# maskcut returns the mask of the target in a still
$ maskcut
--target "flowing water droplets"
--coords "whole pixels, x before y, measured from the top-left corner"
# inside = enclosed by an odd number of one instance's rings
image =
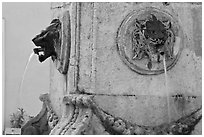
[[[32,52],[29,57],[29,58],[26,63],[26,64],[22,77],[19,89],[19,99],[20,103],[19,106],[22,107],[22,105],[21,101],[23,100],[21,100],[22,94],[22,89],[25,76],[26,73],[30,62],[33,56],[34,56],[34,52]]]
[[[170,124],[171,120],[171,116],[170,107],[169,92],[168,78],[167,72],[166,59],[164,54],[163,63],[164,67],[165,79],[165,89],[167,101],[168,117],[168,121]]]

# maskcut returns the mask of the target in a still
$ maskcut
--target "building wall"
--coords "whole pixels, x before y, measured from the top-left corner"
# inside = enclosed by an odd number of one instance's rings
[[[40,33],[41,30],[48,26],[51,20],[50,7],[50,3],[2,3],[2,9],[3,13],[2,14],[5,21],[5,30],[4,35],[5,39],[3,47],[3,55],[4,64],[3,68],[4,78],[4,96],[3,98],[4,102],[3,106],[4,112],[4,118],[3,127],[10,127],[9,119],[9,115],[17,111],[17,107],[23,107],[28,115],[32,115],[35,116],[41,109],[42,103],[39,99],[39,95],[48,92],[49,88],[49,79],[50,67],[49,69],[50,60],[47,60],[43,63],[39,63],[36,55],[32,58],[28,67],[27,71],[22,88],[22,95],[19,95],[19,88],[22,77],[25,67],[27,61],[34,47],[34,45],[31,40],[35,35]]]
[[[201,5],[186,3],[171,3],[170,6],[166,6],[161,3],[94,3],[94,7],[92,3],[83,3],[81,6],[81,18],[80,39],[79,82],[79,89],[91,94],[95,94],[95,99],[101,108],[114,115],[125,119],[133,123],[153,126],[168,122],[168,114],[166,93],[168,91],[170,103],[169,107],[171,120],[175,120],[199,108],[202,104],[201,100],[202,96],[202,80],[201,72],[202,56],[201,52],[202,47],[201,42],[201,38],[202,34],[200,30],[202,29]],[[137,10],[152,6],[165,11],[178,18],[179,23],[183,31],[183,35],[181,38],[183,41],[183,49],[176,65],[167,72],[168,78],[168,87],[166,87],[164,74],[154,75],[141,75],[131,70],[121,59],[118,53],[116,43],[116,37],[119,26],[125,17],[134,10]],[[184,103],[175,100],[173,96],[181,93],[185,99]],[[187,97],[195,96],[196,99]]]

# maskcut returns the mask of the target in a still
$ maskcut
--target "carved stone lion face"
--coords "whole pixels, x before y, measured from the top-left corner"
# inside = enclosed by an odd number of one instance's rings
[[[51,56],[56,56],[56,52],[55,47],[57,44],[60,44],[60,36],[61,24],[59,19],[54,19],[49,26],[38,35],[34,38],[32,39],[33,43],[39,48],[35,48],[33,52],[39,56],[39,61],[42,62]]]
[[[176,17],[174,17],[167,12],[153,7],[150,7],[134,11],[126,16],[118,30],[117,39],[117,43],[119,54],[124,63],[132,70],[140,74],[151,75],[160,74],[164,72],[164,66],[163,62],[165,61],[167,70],[171,69],[176,63],[180,55],[183,45],[183,41],[181,41],[183,34],[182,30],[180,26]],[[180,47],[176,49],[177,45]]]

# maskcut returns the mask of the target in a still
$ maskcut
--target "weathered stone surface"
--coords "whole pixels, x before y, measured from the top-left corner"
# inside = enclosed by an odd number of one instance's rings
[[[150,126],[140,125],[137,123],[131,122],[126,119],[124,119],[120,117],[115,116],[104,110],[99,106],[96,103],[93,99],[94,95],[73,94],[64,97],[64,102],[67,106],[74,105],[73,109],[70,114],[66,113],[73,116],[66,119],[62,120],[62,124],[60,121],[58,124],[59,126],[61,125],[63,127],[57,127],[57,125],[55,129],[60,132],[61,135],[68,134],[76,135],[77,134],[97,134],[97,130],[99,129],[103,132],[106,133],[107,132],[112,135],[132,135],[130,134],[139,135],[137,134],[147,135],[156,134],[167,135],[171,134],[176,135],[187,135],[191,134],[195,127],[202,117],[202,108],[200,107],[192,112],[173,121],[169,123],[163,123],[158,125]],[[100,120],[100,124],[97,119],[92,119],[92,114],[96,114],[94,115]],[[100,125],[98,127],[94,127],[93,123],[89,121],[95,121],[95,123]],[[64,121],[68,121],[68,124],[64,125]],[[106,132],[101,128],[101,124],[104,128]],[[63,116],[64,119],[67,116]],[[62,130],[58,128],[62,128],[64,130]],[[57,134],[59,134],[58,131]],[[84,112],[86,113],[81,113]],[[99,134],[101,133],[100,131]]]
[[[50,72],[50,76],[51,74],[50,81],[50,92],[49,90],[50,96],[51,104],[53,108],[56,112],[59,117],[61,117],[62,113],[62,101],[63,97],[66,93],[66,76],[65,76],[59,72],[56,68],[55,64],[51,63],[50,64],[51,67]]]
[[[67,77],[59,74],[55,69],[53,65],[51,65],[51,87],[50,91],[53,108],[60,115],[62,111],[62,97],[66,94],[77,92],[76,89],[91,94],[96,94],[95,101],[104,109],[115,116],[119,116],[132,122],[144,125],[158,125],[168,121],[167,113],[166,94],[166,88],[171,96],[176,96],[177,94],[181,94],[186,99],[180,98],[176,100],[174,97],[170,97],[171,106],[170,106],[171,114],[175,120],[193,111],[197,108],[201,106],[202,86],[202,78],[201,74],[202,62],[201,56],[202,56],[201,48],[202,38],[201,30],[202,26],[202,19],[201,15],[202,5],[198,4],[184,3],[172,3],[168,4],[158,3],[81,3],[80,14],[76,16],[76,9],[74,8],[75,2],[71,6],[71,24],[72,42],[70,64],[71,63]],[[131,11],[146,7],[151,6],[164,10],[168,12],[178,19],[180,25],[183,30],[183,49],[180,57],[176,65],[167,72],[168,78],[168,87],[165,86],[165,75],[163,74],[151,76],[146,76],[138,74],[127,67],[120,58],[117,51],[116,40],[117,31],[122,21]],[[54,16],[59,16],[63,9],[53,9]],[[201,134],[201,122],[196,127],[195,134]],[[77,18],[80,19],[78,25],[77,22]],[[96,131],[99,135],[103,133]]]
[[[98,105],[109,113],[127,120],[133,123],[136,123],[140,125],[153,126],[158,125],[164,123],[168,123],[168,113],[166,97],[150,96],[145,95],[143,96],[95,96],[94,98],[96,102]],[[197,109],[202,105],[201,98],[202,97],[193,98],[186,96],[184,100],[185,101],[179,101],[177,100],[173,97],[170,98],[170,108],[171,120],[176,120],[188,114],[189,114]]]
[[[110,94],[120,94],[127,93],[125,94],[157,95],[164,96],[165,94],[164,90],[165,86],[164,74],[159,75],[155,76],[143,76],[136,73],[128,69],[121,61],[118,55],[115,44],[115,36],[119,26],[124,17],[132,10],[142,7],[133,3],[124,4],[112,3],[95,3],[94,10],[94,15],[93,22],[95,22],[94,27],[94,39],[93,48],[88,50],[90,47],[88,43],[81,47],[81,57],[87,57],[88,62],[81,58],[83,60],[81,64],[80,77],[80,82],[84,83],[79,87],[82,89],[86,89],[90,87],[88,78],[90,74],[88,71],[90,68],[91,74],[96,76],[94,77],[91,76],[91,82],[95,80],[96,81],[95,85],[97,90],[92,90],[87,92],[92,92]],[[193,56],[186,57],[185,58],[183,54],[176,66],[168,72],[169,78],[169,85],[172,89],[172,93],[179,89],[177,88],[183,88],[179,91],[185,91],[184,88],[198,79],[200,79],[200,74],[198,73],[192,78],[188,78],[189,74],[196,72],[200,72],[199,67],[200,62],[197,63],[200,59]],[[191,5],[185,4],[178,4],[177,7],[184,9],[181,13],[186,13],[185,10],[188,10]],[[184,32],[193,28],[193,25],[186,21],[186,25],[180,24],[183,26]],[[88,27],[81,26],[81,35],[91,35],[89,31],[83,29]],[[85,22],[90,24],[89,26],[93,25],[90,21],[86,18],[81,18],[82,24]],[[176,81],[179,85],[183,79],[189,79],[183,82],[182,86],[173,85],[171,82]],[[185,38],[186,43],[184,43],[185,47],[193,46],[188,42],[192,42]],[[85,40],[90,43],[92,41],[85,37],[81,37],[82,44]],[[193,63],[183,68],[184,63],[189,61]],[[193,20],[187,16],[188,15],[180,15],[179,18],[187,18]],[[90,50],[92,51],[92,60],[88,58]],[[89,67],[96,67],[95,73],[94,75],[93,68]],[[192,83],[189,90],[189,92],[193,88]],[[152,4],[152,6],[159,7],[163,7]],[[82,73],[84,69],[86,69],[86,73]],[[186,73],[185,75],[181,74],[181,71]],[[189,33],[185,33],[185,35],[192,35]],[[193,54],[191,50],[186,52],[188,52]],[[95,58],[96,62],[93,62],[93,58]],[[201,90],[194,89],[199,92]],[[186,19],[180,19],[183,21]],[[95,47],[95,51],[92,50]],[[137,83],[137,85],[134,84]]]
[[[193,130],[192,135],[201,135],[202,133],[202,118],[199,123],[195,126],[195,130]]]
[[[91,128],[87,134],[92,135],[109,135],[109,133],[105,131],[104,127],[102,126],[100,121],[94,114],[93,116],[90,124],[91,126]]]

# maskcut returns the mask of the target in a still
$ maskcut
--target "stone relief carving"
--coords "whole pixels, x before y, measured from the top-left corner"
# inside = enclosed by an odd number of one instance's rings
[[[109,134],[118,135],[171,135],[186,135],[190,134],[193,130],[195,126],[200,120],[202,117],[202,109],[200,108],[196,110],[190,114],[168,124],[166,123],[162,124],[158,126],[149,126],[137,125],[139,124],[129,122],[119,117],[116,117],[108,113],[99,107],[98,106],[93,100],[93,95],[72,94],[74,95],[69,95],[64,97],[64,100],[65,104],[70,105],[75,105],[75,108],[76,107],[72,112],[73,117],[69,120],[68,124],[65,126],[60,134],[68,134],[68,131],[67,133],[65,132],[69,130],[69,134],[83,134],[85,133],[86,129],[89,129],[89,125],[91,118],[90,116],[87,122],[86,120],[86,125],[84,122],[86,117],[89,117],[86,115],[78,115],[78,110],[76,108],[80,108],[80,109],[87,108],[91,110],[90,114],[91,113],[95,114],[100,120],[105,129]],[[72,122],[77,120],[74,116],[76,116],[77,114],[77,119],[81,119],[78,117],[84,117],[79,121],[77,121],[75,128],[71,128]],[[81,129],[80,128],[77,128],[83,125],[85,127]],[[77,132],[72,132],[77,129],[81,130],[77,130]]]
[[[156,62],[160,63],[161,61],[162,56],[165,54],[167,58],[167,60],[173,58],[173,47],[172,43],[174,39],[174,35],[171,29],[171,24],[168,20],[164,21],[163,22],[157,19],[155,15],[151,14],[152,17],[148,20],[144,21],[140,21],[136,19],[135,24],[135,30],[133,31],[132,38],[132,47],[133,55],[132,59],[134,60],[135,59],[140,60],[144,58],[148,58],[148,62],[147,67],[151,70],[153,61]]]
[[[48,116],[47,120],[48,118],[48,124],[51,130],[52,129],[55,127],[59,120],[57,115],[56,115],[52,109],[51,108],[48,112],[47,116]]]
[[[67,111],[62,117],[58,123],[50,133],[52,135],[56,134],[61,135],[66,135],[70,134],[75,135],[82,134],[88,134],[85,132],[88,132],[90,127],[89,127],[90,125],[89,124],[93,114],[91,109],[89,108],[88,107],[90,103],[89,103],[91,96],[88,96],[79,95],[75,96],[67,96],[63,99],[66,107],[65,108],[66,112]]]
[[[24,134],[48,134],[52,135],[56,134],[61,135],[66,135],[73,134],[71,135],[84,134],[90,134],[93,127],[91,127],[91,122],[93,115],[99,118],[101,124],[109,134],[118,135],[148,135],[159,134],[163,135],[172,134],[178,134],[187,135],[191,133],[197,123],[201,120],[202,116],[202,107],[196,110],[190,114],[168,124],[165,123],[158,126],[145,126],[130,122],[119,117],[116,117],[108,113],[98,106],[93,100],[94,96],[90,95],[80,94],[72,94],[64,97],[63,101],[65,105],[64,111],[62,117],[59,119],[52,109],[48,102],[47,97],[41,97],[44,103],[43,108],[39,115],[34,118],[35,119],[28,122],[26,126],[23,127],[22,132]],[[162,73],[163,68],[159,68],[160,71],[154,70],[152,63],[161,63],[162,54],[168,55],[166,59],[170,61],[168,68],[169,69],[174,65],[179,56],[180,52],[173,49],[176,39],[175,35],[180,36],[180,34],[177,34],[171,30],[173,24],[168,20],[159,21],[155,14],[148,14],[150,15],[147,20],[140,20],[134,19],[134,28],[131,34],[131,49],[132,53],[130,57],[130,60],[126,60],[126,63],[131,61],[147,59],[145,71],[141,71],[141,67],[139,70],[137,64],[133,63],[136,66],[130,66],[134,70],[142,74],[158,74]],[[38,54],[43,51],[48,53],[39,56],[39,60],[42,61],[51,56],[56,57],[55,53],[50,51],[54,50],[45,50],[47,45],[43,47],[41,44],[36,41],[39,37],[40,40],[43,33],[33,40],[35,44],[41,47],[40,49],[34,49],[35,53]],[[122,56],[126,56],[124,49],[120,44],[119,46],[119,51]],[[152,9],[156,14],[158,13],[157,9]],[[123,37],[119,30],[119,38]]]
[[[33,118],[29,121],[22,127],[21,132],[24,135],[47,135],[49,134],[51,129],[58,123],[58,118],[57,116],[52,109],[51,105],[50,104],[49,95],[47,94],[45,94],[40,96],[40,99],[43,103],[43,105],[42,109],[38,115]]]
[[[177,19],[165,11],[153,7],[150,7],[134,11],[128,14],[121,24],[117,33],[117,45],[119,54],[124,63],[134,71],[140,74],[149,74],[147,75],[156,74],[160,74],[164,72],[164,67],[163,62],[164,57],[167,65],[167,71],[174,66],[178,59],[183,46],[182,47],[182,42],[183,36],[182,29],[179,25]]]
[[[35,117],[25,124],[22,129],[22,135],[41,135],[45,134],[56,135],[76,135],[93,134],[96,127],[91,127],[91,121],[94,114],[101,122],[101,124],[104,128],[106,132],[112,135],[190,135],[197,123],[201,120],[202,116],[202,109],[201,107],[190,114],[170,123],[166,123],[156,126],[147,126],[139,125],[135,123],[132,123],[119,117],[116,117],[108,113],[98,106],[93,100],[94,96],[93,95],[75,94],[68,95],[64,97],[63,101],[65,105],[65,114],[59,119],[52,109],[48,97],[48,93],[40,97],[40,99],[43,103],[43,107],[40,113]]]

